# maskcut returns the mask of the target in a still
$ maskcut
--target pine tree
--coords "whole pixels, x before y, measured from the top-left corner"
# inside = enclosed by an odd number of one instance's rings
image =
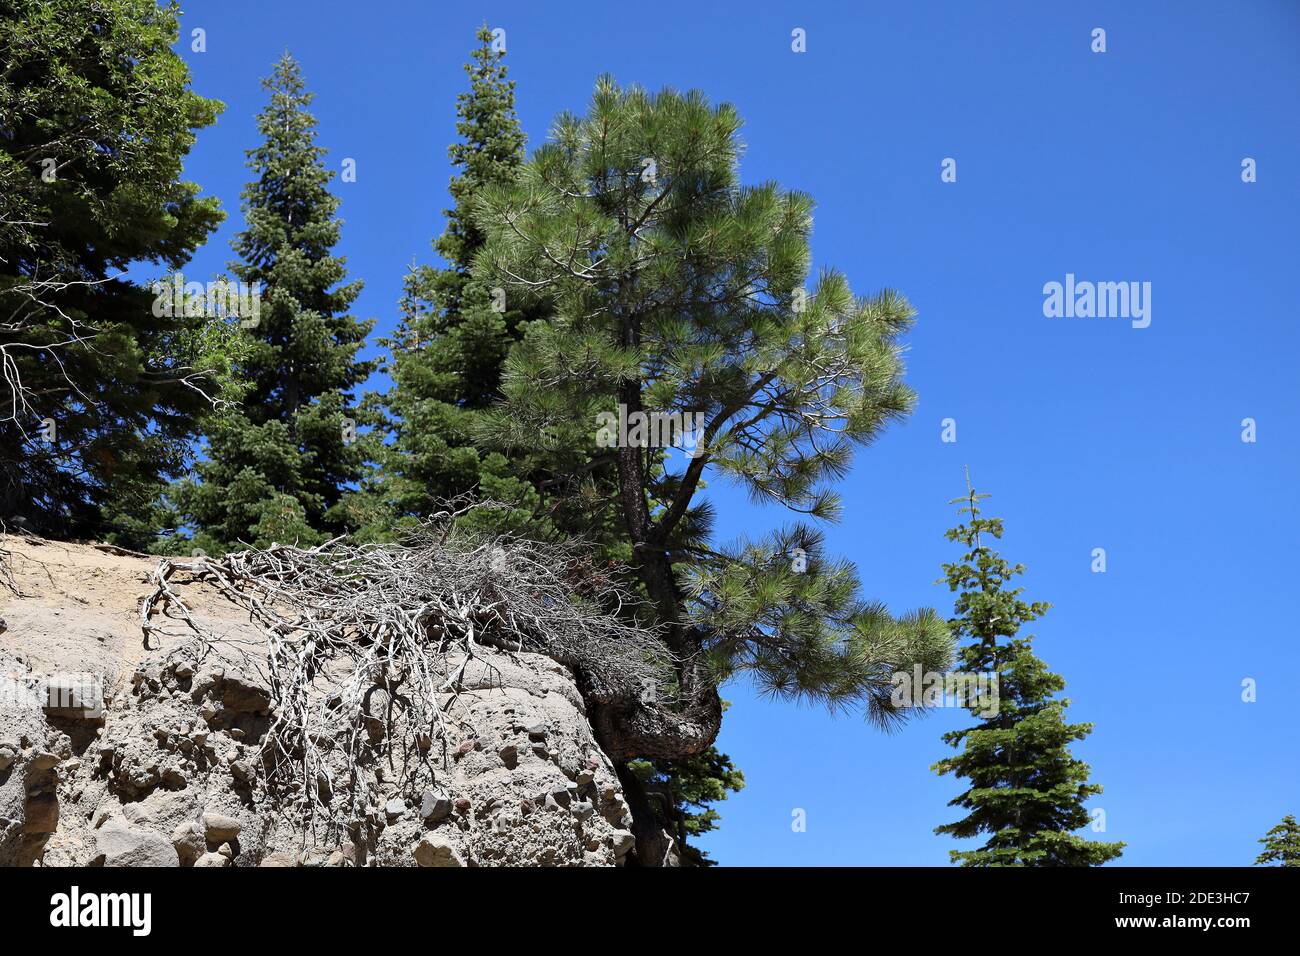
[[[384,341],[391,353],[392,388],[377,401],[390,442],[381,445],[376,434],[367,448],[376,464],[368,476],[364,492],[348,500],[366,538],[389,538],[436,509],[441,501],[468,493],[526,505],[537,503],[532,488],[500,453],[480,453],[472,440],[475,414],[498,398],[504,356],[526,323],[546,318],[545,306],[504,309],[486,285],[469,275],[472,260],[484,239],[470,212],[475,195],[487,185],[511,182],[523,162],[525,139],[514,110],[514,81],[508,80],[503,51],[494,49],[491,31],[485,25],[477,31],[478,46],[465,66],[471,88],[457,97],[458,136],[448,152],[457,172],[449,187],[455,205],[445,211],[447,226],[433,246],[446,267],[414,266],[405,279],[400,322],[392,338]]]
[[[132,264],[153,263],[167,270],[180,268],[223,219],[218,203],[182,177],[182,165],[198,130],[213,124],[223,105],[192,92],[188,67],[172,49],[178,38],[178,6],[147,0],[18,0],[0,7],[0,312],[0,355],[5,369],[0,394],[0,518],[6,525],[53,537],[106,538],[131,547],[147,546],[156,529],[130,515],[142,504],[147,510],[167,481],[184,472],[196,423],[229,383],[228,325],[202,316],[166,316],[155,312],[153,291],[125,276]]]
[[[825,557],[817,530],[797,524],[756,543],[718,549],[710,545],[711,510],[699,497],[706,467],[747,487],[755,498],[823,519],[836,517],[838,500],[826,483],[844,475],[854,445],[867,445],[885,426],[909,412],[914,397],[902,382],[899,338],[914,314],[898,293],[856,298],[841,275],[829,272],[807,292],[811,199],[771,184],[742,188],[737,175],[739,117],[728,105],[712,109],[699,92],[651,94],[601,78],[586,116],[561,115],[553,126],[553,140],[526,162],[513,182],[484,188],[474,199],[474,218],[486,235],[472,274],[516,303],[546,302],[555,320],[531,325],[507,359],[500,404],[482,412],[477,432],[485,445],[530,457],[538,487],[557,498],[578,503],[594,538],[613,530],[646,601],[646,615],[682,664],[664,706],[595,706],[590,710],[602,745],[615,760],[683,761],[709,750],[722,719],[717,681],[747,671],[771,692],[842,706],[859,704],[881,722],[901,717],[890,701],[890,675],[898,668],[946,666],[950,649],[946,627],[931,611],[896,618],[861,598],[852,565]],[[653,809],[634,774],[620,770],[638,825],[638,853],[654,841],[644,829]],[[649,413],[678,426],[673,441],[651,441],[633,424]],[[653,845],[642,858],[662,858]]]
[[[1022,588],[1006,586],[1025,567],[1007,564],[987,543],[1003,537],[1002,519],[982,517],[979,501],[986,497],[970,488],[960,511],[970,517],[945,535],[968,549],[959,562],[944,564],[946,583],[958,595],[951,627],[958,639],[971,639],[958,652],[960,674],[996,676],[996,703],[991,709],[986,698],[964,702],[973,715],[982,717],[977,726],[943,735],[944,742],[964,750],[933,765],[934,772],[968,779],[971,787],[949,803],[971,811],[962,820],[936,828],[936,832],[966,839],[988,834],[985,846],[973,851],[951,851],[952,860],[966,866],[1097,866],[1119,856],[1125,844],[1088,841],[1074,832],[1090,823],[1084,803],[1103,788],[1088,782],[1089,766],[1071,756],[1068,745],[1091,734],[1092,724],[1067,724],[1063,716],[1070,700],[1056,697],[1066,682],[1033,653],[1032,637],[1017,637],[1021,626],[1041,617],[1051,605],[1021,600]]]
[[[556,484],[609,467],[616,481],[591,489],[590,510],[612,516],[668,644],[684,656],[706,649],[722,673],[752,672],[776,692],[838,704],[863,703],[875,715],[891,714],[889,674],[899,661],[942,659],[948,650],[946,627],[930,612],[898,620],[859,599],[852,566],[824,558],[820,534],[798,525],[758,543],[717,551],[707,545],[712,513],[697,497],[707,466],[746,487],[757,499],[827,520],[838,515],[838,498],[826,483],[845,474],[854,445],[865,445],[910,409],[914,396],[901,381],[900,337],[914,313],[892,290],[868,299],[854,297],[841,274],[825,273],[814,292],[806,292],[812,200],[771,183],[745,189],[737,180],[739,118],[729,106],[711,108],[700,93],[626,91],[602,77],[587,116],[562,115],[554,125],[553,141],[538,151],[513,183],[482,190],[475,210],[488,237],[476,260],[475,276],[527,301],[543,292],[556,311],[554,322],[533,324],[507,361],[502,403],[483,413],[483,441],[548,453]],[[631,432],[649,414],[699,428],[678,429],[673,444]],[[660,739],[638,741],[633,749],[662,747],[666,760],[700,752],[709,740],[682,751]]]
[[[259,283],[262,294],[256,325],[248,330],[252,353],[240,368],[247,389],[239,408],[218,417],[207,431],[207,456],[197,469],[200,481],[183,484],[176,493],[182,509],[197,530],[193,544],[208,549],[229,549],[243,542],[259,547],[279,542],[315,543],[347,529],[347,518],[338,505],[347,487],[360,478],[364,455],[354,436],[367,417],[352,408],[352,390],[372,372],[375,365],[356,356],[372,323],[356,319],[347,312],[361,290],[361,281],[346,282],[345,260],[331,253],[340,237],[339,200],[327,190],[333,173],[324,166],[324,149],[316,145],[316,120],[307,110],[314,96],[306,91],[298,64],[286,52],[263,85],[271,100],[257,118],[263,143],[248,153],[248,166],[257,175],[242,194],[247,228],[237,236],[233,246],[240,259],[231,266],[235,277],[249,286]]]
[[[1265,850],[1256,860],[1254,865],[1277,865],[1287,867],[1300,867],[1300,826],[1293,815],[1288,814],[1282,818],[1281,823],[1268,831],[1267,835],[1258,841],[1265,846]]]

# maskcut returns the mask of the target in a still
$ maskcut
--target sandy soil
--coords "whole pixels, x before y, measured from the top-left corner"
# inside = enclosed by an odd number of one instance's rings
[[[147,653],[140,624],[140,602],[151,589],[148,578],[158,565],[158,558],[116,552],[107,546],[73,544],[4,534],[0,539],[0,560],[8,566],[12,588],[0,586],[0,618],[6,627],[0,634],[0,648],[24,659],[33,670],[45,673],[86,671],[128,677]],[[220,620],[234,626],[247,619],[245,614],[205,586],[187,586],[186,601],[206,619]],[[152,640],[167,650],[185,637],[182,626],[172,623]]]

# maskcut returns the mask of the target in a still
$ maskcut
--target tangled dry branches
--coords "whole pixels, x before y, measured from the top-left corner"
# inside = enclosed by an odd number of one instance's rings
[[[153,575],[154,590],[142,604],[142,625],[148,642],[156,614],[187,623],[199,645],[211,640],[175,588],[180,573],[209,583],[245,610],[266,637],[265,656],[255,665],[271,690],[271,722],[260,744],[265,784],[312,819],[355,826],[375,811],[377,796],[368,766],[383,759],[404,791],[430,781],[437,756],[475,732],[459,696],[477,646],[545,654],[581,673],[585,692],[601,699],[637,699],[653,693],[661,702],[674,669],[663,644],[653,633],[629,623],[621,612],[631,597],[608,579],[591,571],[578,548],[507,539],[475,540],[459,536],[451,521],[433,525],[403,545],[350,545],[338,539],[308,550],[286,545],[185,561],[164,560]]]

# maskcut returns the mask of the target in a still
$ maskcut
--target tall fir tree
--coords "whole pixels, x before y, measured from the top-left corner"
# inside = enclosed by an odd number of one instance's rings
[[[486,24],[475,33],[478,44],[465,68],[471,86],[457,97],[457,140],[448,149],[456,173],[449,186],[454,205],[444,211],[447,227],[433,245],[445,266],[414,265],[405,278],[399,325],[391,338],[383,341],[392,355],[386,367],[394,383],[385,395],[367,397],[382,416],[383,426],[369,439],[367,449],[374,463],[361,493],[349,496],[348,505],[364,538],[390,539],[435,510],[443,500],[466,494],[537,506],[533,490],[501,453],[480,453],[473,441],[475,416],[499,397],[501,373],[507,352],[527,323],[546,319],[545,305],[507,308],[490,287],[470,276],[469,268],[484,239],[470,211],[475,197],[485,186],[511,182],[524,160],[525,138],[515,112],[514,82],[508,78],[503,50],[497,48]]]
[[[948,588],[958,595],[950,624],[957,639],[970,639],[958,652],[958,668],[964,674],[997,676],[996,705],[990,708],[986,698],[964,700],[964,705],[981,721],[973,727],[944,734],[944,741],[962,752],[933,765],[934,772],[968,779],[970,787],[949,803],[971,811],[962,820],[935,828],[937,833],[968,839],[987,834],[985,845],[973,851],[951,851],[952,860],[966,866],[1096,866],[1120,856],[1125,843],[1090,841],[1074,833],[1091,821],[1084,803],[1103,788],[1088,782],[1089,766],[1071,756],[1068,745],[1091,734],[1092,724],[1066,724],[1064,712],[1070,700],[1055,697],[1066,685],[1033,651],[1032,636],[1017,637],[1022,626],[1041,617],[1051,605],[1021,600],[1022,588],[1006,586],[1025,570],[1023,565],[1009,565],[988,543],[1003,537],[1002,519],[982,517],[979,501],[987,497],[969,488],[959,511],[970,518],[945,534],[968,549],[960,561],[943,565]]]
[[[259,282],[262,295],[256,325],[248,330],[252,352],[240,368],[245,390],[241,405],[215,418],[207,433],[206,459],[197,466],[198,481],[185,482],[176,493],[182,511],[196,530],[193,545],[221,551],[245,543],[264,547],[273,541],[315,543],[348,529],[340,501],[348,485],[360,479],[364,455],[353,434],[366,418],[353,408],[353,390],[376,366],[357,357],[372,322],[356,320],[348,311],[361,289],[361,281],[346,282],[345,260],[332,252],[340,237],[339,200],[327,188],[334,174],[324,166],[325,150],[316,144],[317,122],[308,110],[313,97],[305,88],[299,64],[286,52],[263,85],[271,100],[257,118],[263,143],[248,153],[248,166],[257,176],[243,191],[243,205],[247,228],[235,238],[234,276],[250,286]]]
[[[1300,826],[1293,815],[1288,814],[1282,818],[1281,823],[1269,830],[1265,837],[1259,841],[1266,849],[1256,858],[1255,865],[1277,865],[1287,867],[1300,867]]]
[[[127,270],[144,262],[178,270],[224,218],[216,200],[182,177],[183,162],[199,130],[213,124],[223,105],[192,92],[188,66],[172,48],[179,36],[179,6],[146,0],[21,0],[0,5],[0,309],[0,356],[5,370],[0,391],[0,522],[50,537],[103,538],[135,548],[147,547],[157,529],[144,514],[168,481],[185,472],[197,423],[229,379],[229,325],[198,315],[168,316],[155,310],[152,290],[128,277]]]

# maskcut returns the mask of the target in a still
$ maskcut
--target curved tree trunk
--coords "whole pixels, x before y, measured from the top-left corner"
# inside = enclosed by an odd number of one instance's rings
[[[602,701],[588,700],[588,714],[596,739],[615,765],[632,817],[632,831],[636,841],[635,851],[627,860],[640,867],[680,866],[682,849],[661,823],[644,785],[627,766],[627,761],[634,759],[678,760],[703,752],[714,742],[721,726],[722,704],[715,685],[696,672],[698,665],[687,670],[687,676],[694,677],[691,699],[679,710],[651,701],[622,700]]]
[[[599,743],[611,760],[618,762],[634,759],[680,760],[702,752],[714,742],[721,726],[722,704],[715,685],[696,672],[698,664],[687,671],[694,681],[688,690],[689,698],[675,707],[650,700],[587,700],[589,717]]]

